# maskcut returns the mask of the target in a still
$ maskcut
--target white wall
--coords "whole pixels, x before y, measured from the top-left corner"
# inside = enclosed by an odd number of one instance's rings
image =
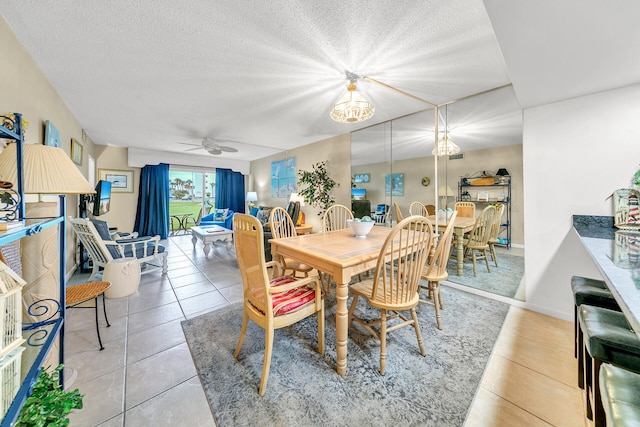
[[[530,309],[569,320],[572,319],[573,302],[570,287],[570,276],[575,275],[601,277],[572,228],[572,214],[612,216],[612,202],[608,197],[616,188],[630,188],[632,175],[639,168],[640,156],[640,84],[525,110],[523,150],[524,186],[526,305]]]

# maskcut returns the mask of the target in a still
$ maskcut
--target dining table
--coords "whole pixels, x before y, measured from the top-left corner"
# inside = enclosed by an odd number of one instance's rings
[[[346,229],[314,234],[307,234],[289,238],[279,239],[270,239],[272,254],[292,259],[308,265],[324,273],[331,275],[336,283],[336,297],[337,301],[336,316],[336,352],[337,356],[336,367],[338,375],[345,375],[347,366],[348,314],[347,304],[349,283],[354,276],[375,268],[380,251],[392,228],[388,227],[373,227],[365,238],[356,238],[354,234],[350,229]]]
[[[454,220],[454,232],[457,251],[457,276],[463,276],[464,249],[464,235],[473,229],[476,219],[472,217],[463,217],[457,216]],[[432,215],[427,217],[431,223],[435,228],[436,224],[438,228],[444,230],[448,224],[449,220],[441,217],[436,218],[436,215]]]

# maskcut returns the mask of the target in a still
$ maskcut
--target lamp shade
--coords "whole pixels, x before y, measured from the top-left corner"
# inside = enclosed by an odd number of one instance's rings
[[[445,135],[439,142],[437,147],[434,147],[432,154],[435,155],[437,154],[438,156],[447,155],[458,154],[461,150],[459,146],[458,146]]]
[[[246,201],[249,202],[255,202],[258,200],[257,196],[257,192],[247,192]]]
[[[36,144],[23,144],[23,151],[24,193],[29,194],[85,194],[96,193],[82,174],[73,163],[68,155],[60,148]],[[17,184],[17,170],[16,143],[11,143],[0,154],[0,175],[2,180]]]
[[[441,197],[446,197],[453,196],[455,195],[454,191],[451,186],[447,185],[441,185],[438,191],[438,195]]]
[[[354,82],[351,82],[348,86],[348,92],[341,97],[334,106],[330,113],[330,116],[334,121],[342,123],[357,123],[367,120],[373,116],[375,112],[374,107],[360,94],[356,90],[356,86]]]
[[[497,176],[509,176],[509,172],[505,169],[507,168],[500,168],[496,173]]]

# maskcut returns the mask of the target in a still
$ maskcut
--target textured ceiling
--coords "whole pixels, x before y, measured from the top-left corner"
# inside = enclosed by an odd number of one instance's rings
[[[502,55],[481,0],[417,0],[368,2],[327,0],[320,2],[292,0],[253,1],[151,1],[97,0],[44,2],[37,0],[4,0],[1,13],[93,140],[100,144],[180,152],[192,148],[178,143],[198,143],[205,136],[243,142],[224,144],[238,148],[238,153],[222,153],[228,159],[251,160],[365,127],[427,108],[426,104],[361,79],[358,88],[377,108],[373,119],[358,125],[335,124],[329,117],[330,108],[346,89],[345,70],[371,77],[416,96],[439,104],[510,83]],[[510,104],[516,127],[521,126],[519,107],[511,90]],[[478,99],[485,116],[491,116],[494,104]],[[505,115],[504,108],[498,106],[495,117]]]

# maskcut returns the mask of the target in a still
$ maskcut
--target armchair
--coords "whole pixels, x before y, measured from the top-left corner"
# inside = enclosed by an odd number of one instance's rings
[[[92,260],[93,268],[90,280],[95,280],[110,261],[121,258],[130,257],[136,258],[141,265],[152,266],[162,269],[162,274],[167,273],[167,263],[165,247],[159,243],[160,236],[131,237],[123,239],[113,240],[106,222],[98,220],[90,220],[86,218],[75,218],[70,221],[73,228],[78,237],[87,250]],[[152,269],[144,269],[143,273],[152,271]]]
[[[233,216],[235,213],[233,210],[229,209],[226,210],[226,214],[224,209],[214,209],[211,213],[202,217],[199,223],[200,226],[204,226],[217,225],[224,228],[232,230],[233,228]]]

